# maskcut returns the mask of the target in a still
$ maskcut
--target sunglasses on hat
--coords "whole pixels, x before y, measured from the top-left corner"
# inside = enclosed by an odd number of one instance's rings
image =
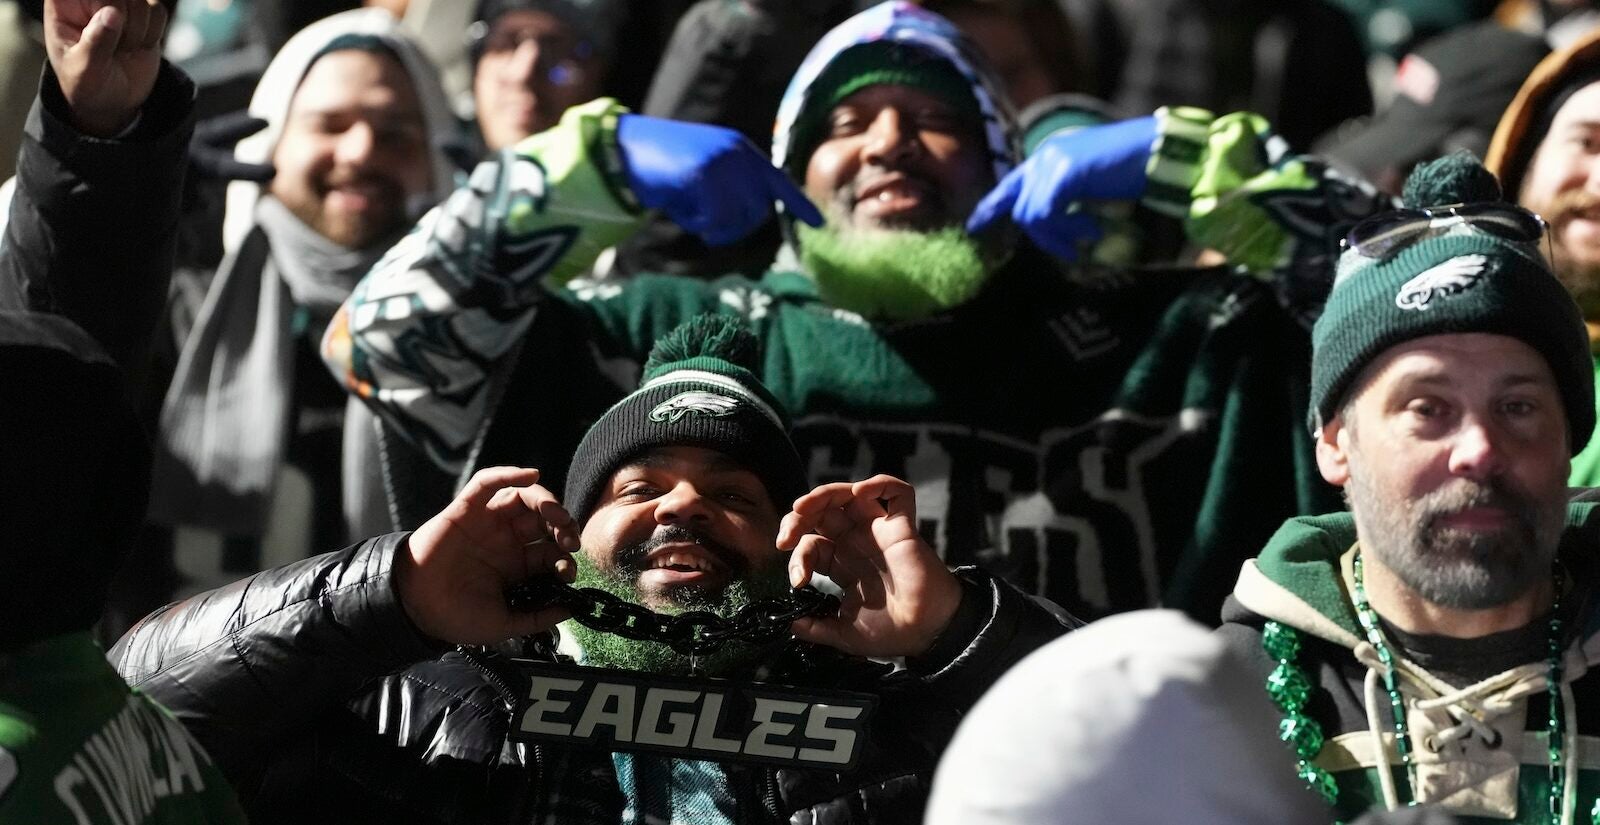
[[[1449,205],[1416,209],[1404,209],[1375,216],[1357,223],[1341,242],[1341,249],[1349,249],[1366,258],[1383,259],[1420,240],[1446,233],[1456,226],[1462,225],[1515,242],[1537,242],[1545,233],[1546,223],[1541,217],[1523,208],[1507,203],[1450,204]]]

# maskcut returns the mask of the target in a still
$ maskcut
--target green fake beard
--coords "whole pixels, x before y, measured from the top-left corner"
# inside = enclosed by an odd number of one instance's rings
[[[592,629],[569,619],[561,625],[563,631],[571,634],[582,649],[582,663],[586,665],[669,675],[687,675],[690,671],[690,657],[676,652],[664,644],[633,640]],[[719,593],[687,592],[671,606],[656,609],[659,613],[676,614],[691,610],[708,610],[722,616],[729,616],[755,600],[784,597],[789,591],[785,569],[781,564],[773,566],[732,583]],[[576,587],[594,587],[633,603],[642,603],[634,579],[624,571],[600,569],[588,553],[580,552],[574,555],[577,564]],[[698,656],[695,663],[700,672],[714,676],[725,676],[748,672],[763,658],[768,647],[731,642],[712,653]]]
[[[930,232],[889,229],[840,229],[837,221],[818,229],[796,221],[800,262],[816,281],[821,297],[833,306],[852,311],[872,320],[915,320],[962,304],[978,293],[992,270],[985,264],[977,243],[958,226]]]

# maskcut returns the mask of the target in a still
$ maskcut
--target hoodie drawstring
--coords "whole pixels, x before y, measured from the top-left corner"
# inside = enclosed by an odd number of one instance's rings
[[[1441,728],[1433,734],[1436,744],[1456,742],[1475,734],[1487,744],[1498,741],[1498,733],[1488,722],[1515,709],[1519,701],[1535,693],[1548,690],[1549,678],[1541,664],[1527,664],[1460,689],[1397,662],[1398,683],[1431,698],[1411,697],[1407,703],[1419,711],[1445,710],[1456,724]],[[1379,710],[1390,703],[1384,694],[1380,675],[1383,664],[1375,647],[1363,641],[1353,651],[1357,660],[1367,668],[1363,684],[1364,702],[1369,732],[1377,755],[1379,780],[1386,808],[1392,810],[1402,806],[1389,761]],[[1563,752],[1567,755],[1562,822],[1570,823],[1576,800],[1577,754],[1576,725],[1569,722],[1563,732]],[[1575,720],[1575,704],[1569,684],[1561,686],[1561,696],[1567,720]],[[1413,801],[1419,789],[1412,787]]]

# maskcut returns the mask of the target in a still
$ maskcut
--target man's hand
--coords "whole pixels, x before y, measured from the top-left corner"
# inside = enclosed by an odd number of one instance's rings
[[[70,109],[73,126],[85,134],[102,138],[115,136],[131,124],[153,88],[161,62],[160,45],[168,15],[159,0],[45,0],[45,34],[48,57]]]
[[[1076,210],[1086,201],[1126,201],[1141,198],[1146,188],[1146,169],[1157,135],[1157,118],[1151,116],[1102,126],[1089,127],[1048,137],[1027,160],[1014,169],[976,206],[966,225],[970,233],[981,232],[1006,215],[1042,249],[1065,260],[1076,260],[1080,244],[1096,242],[1102,234],[1092,214]]]
[[[568,617],[567,611],[553,607],[529,614],[509,611],[504,593],[508,587],[539,575],[558,575],[570,583],[577,571],[570,554],[579,548],[579,527],[549,491],[537,485],[538,470],[500,467],[479,470],[450,505],[415,531],[395,561],[396,588],[407,613],[419,630],[434,638],[455,644],[488,644],[510,638],[542,632]]]
[[[824,221],[817,209],[793,183],[738,132],[724,127],[628,114],[618,118],[617,137],[631,190],[645,208],[658,209],[674,222],[714,246],[731,244],[760,227],[771,213],[774,201],[782,202],[796,218],[819,228]]]
[[[913,656],[925,653],[955,614],[962,595],[961,585],[916,530],[915,491],[907,482],[883,474],[864,481],[822,485],[798,499],[780,527],[777,543],[780,549],[795,549],[789,561],[790,584],[799,587],[809,582],[814,571],[828,576],[845,591],[838,616],[798,619],[791,628],[797,637],[860,656],[875,657]]]

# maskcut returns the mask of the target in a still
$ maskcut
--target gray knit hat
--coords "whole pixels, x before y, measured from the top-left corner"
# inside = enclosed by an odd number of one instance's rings
[[[1437,334],[1491,333],[1509,336],[1525,342],[1547,360],[1562,395],[1573,453],[1587,445],[1595,422],[1594,370],[1586,328],[1574,302],[1538,252],[1538,236],[1516,240],[1482,228],[1492,223],[1452,218],[1499,202],[1507,212],[1517,208],[1502,202],[1496,180],[1471,156],[1458,153],[1418,167],[1407,181],[1404,200],[1414,208],[1457,205],[1459,210],[1433,209],[1436,219],[1420,216],[1421,238],[1377,258],[1353,247],[1341,254],[1331,294],[1313,330],[1311,393],[1313,430],[1335,415],[1362,369],[1387,349],[1406,341]]]
[[[652,449],[673,446],[700,446],[729,456],[760,477],[776,509],[783,513],[807,488],[799,455],[789,437],[789,421],[781,405],[756,376],[760,343],[732,316],[706,314],[695,317],[658,340],[647,361],[639,389],[615,404],[590,428],[575,451],[567,479],[563,502],[579,524],[585,523],[597,505],[603,487],[615,470]]]

